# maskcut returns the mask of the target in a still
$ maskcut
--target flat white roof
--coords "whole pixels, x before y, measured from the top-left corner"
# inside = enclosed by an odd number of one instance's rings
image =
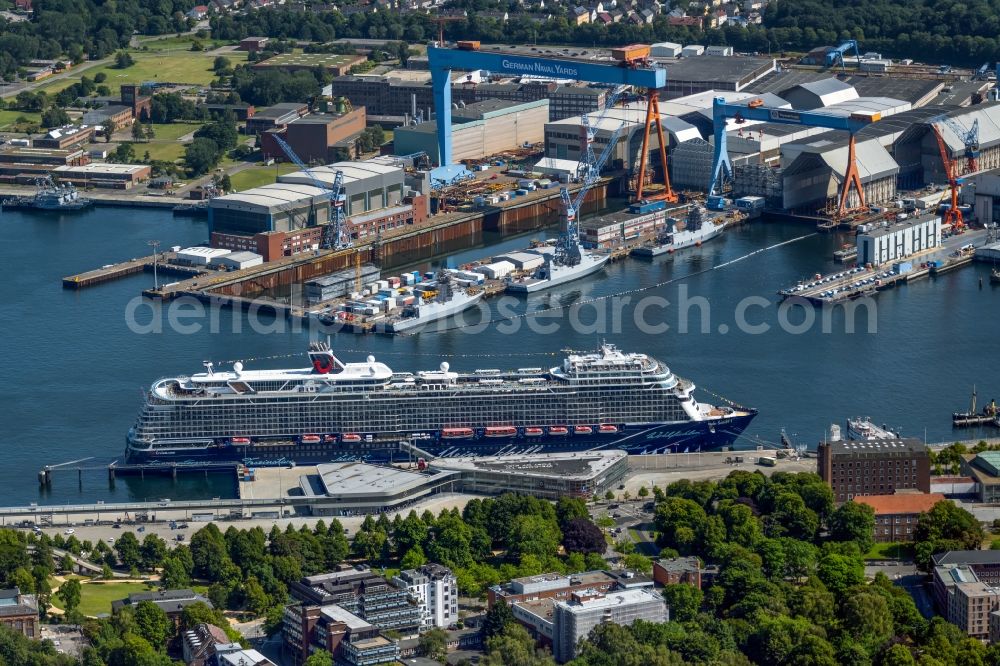
[[[611,592],[601,597],[584,601],[580,603],[561,601],[557,605],[574,613],[587,612],[597,609],[603,609],[652,601],[663,600],[659,596],[643,588]]]
[[[333,604],[321,607],[321,613],[329,619],[346,624],[351,630],[366,630],[372,628],[371,624],[359,617],[351,613],[339,605]]]
[[[231,254],[231,251],[219,248],[215,248],[198,246],[183,249],[178,252],[179,255],[198,256],[217,258]]]
[[[326,196],[326,191],[312,185],[297,183],[290,183],[281,182],[249,189],[244,191],[219,197],[215,197],[212,201],[233,202],[241,202],[255,204],[262,206],[270,206],[297,202],[307,197]]]
[[[149,168],[147,165],[137,164],[90,163],[86,165],[74,166],[68,165],[56,167],[53,171],[58,172],[89,173],[100,174],[129,174]]]
[[[354,462],[332,463],[317,465],[317,470],[326,494],[341,497],[355,495],[368,498],[374,494],[390,492],[398,493],[410,488],[415,488],[433,479],[430,475],[412,472],[393,467]]]

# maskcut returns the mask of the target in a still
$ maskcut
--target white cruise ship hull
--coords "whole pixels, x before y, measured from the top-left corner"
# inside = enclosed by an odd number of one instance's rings
[[[610,255],[596,255],[588,253],[583,253],[580,263],[575,266],[553,266],[552,276],[548,279],[529,278],[508,284],[505,290],[511,293],[529,294],[541,291],[585,277],[603,268],[610,258]]]

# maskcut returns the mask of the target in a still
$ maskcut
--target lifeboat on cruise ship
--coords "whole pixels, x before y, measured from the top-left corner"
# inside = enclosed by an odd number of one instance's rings
[[[511,437],[516,436],[517,432],[516,427],[510,426],[501,426],[499,427],[487,427],[485,430],[485,437],[491,438],[502,437]]]
[[[447,428],[442,430],[441,437],[444,439],[464,439],[471,438],[474,434],[472,428]]]
[[[527,427],[524,432],[525,436],[532,437],[542,436],[544,434],[544,430],[540,427]]]
[[[323,437],[323,442],[326,443],[333,443],[336,441],[336,437],[333,435],[328,434]]]
[[[551,435],[567,435],[569,432],[568,428],[563,426],[550,426],[548,429],[548,433]]]
[[[599,427],[599,432],[602,434],[616,434],[619,430],[617,426],[612,424],[601,424]]]
[[[246,437],[233,437],[230,441],[232,445],[249,445],[251,442],[250,438]]]
[[[300,437],[301,443],[306,444],[317,444],[321,442],[321,436],[314,434],[305,434]]]
[[[356,443],[361,442],[362,438],[360,434],[349,433],[345,434],[341,437],[342,442],[347,443]]]
[[[589,435],[593,433],[593,428],[588,425],[576,425],[573,431],[575,435]]]

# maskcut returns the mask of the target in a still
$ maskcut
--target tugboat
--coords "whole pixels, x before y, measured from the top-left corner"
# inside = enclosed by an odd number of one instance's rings
[[[985,425],[1000,425],[997,417],[1000,412],[1000,407],[998,407],[994,399],[987,405],[983,407],[981,411],[977,411],[977,393],[974,385],[971,398],[969,410],[965,412],[956,412],[952,414],[953,422],[953,427],[971,427]]]
[[[4,202],[3,208],[13,210],[73,211],[89,208],[93,204],[92,200],[80,197],[79,192],[71,183],[57,185],[49,175],[36,180],[37,191],[31,196],[15,197]]]

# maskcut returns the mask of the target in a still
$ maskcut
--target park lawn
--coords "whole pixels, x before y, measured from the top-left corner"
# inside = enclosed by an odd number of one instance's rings
[[[144,141],[135,142],[134,146],[137,157],[142,157],[148,151],[152,160],[158,160],[174,162],[180,159],[185,151],[186,143],[179,142],[180,138],[188,135],[199,129],[203,125],[199,123],[193,123],[179,122],[166,124],[153,124],[155,138],[148,142]]]
[[[869,560],[900,559],[908,559],[913,557],[914,553],[914,547],[912,543],[896,542],[889,542],[885,543],[877,543],[865,554],[864,559]]]
[[[32,123],[40,123],[40,113],[28,112],[13,110],[0,110],[0,130],[9,130],[13,129],[17,119],[23,117]]]
[[[176,35],[169,37],[155,36],[140,38],[139,42],[141,48],[144,47],[150,51],[165,51],[190,50],[191,44],[196,41],[200,42],[206,51],[215,49],[222,46],[238,43],[233,41],[205,39],[200,39],[194,35],[187,35],[177,36]]]
[[[276,182],[277,175],[287,174],[299,169],[294,164],[286,163],[277,163],[276,165],[251,167],[230,176],[234,191],[240,191],[269,184]]]
[[[112,601],[126,598],[129,594],[147,591],[153,588],[144,583],[122,582],[98,582],[87,582],[81,585],[81,601],[79,609],[83,615],[95,617],[101,614],[110,614]],[[53,595],[51,599],[52,606],[62,609],[62,601],[57,595]]]
[[[87,69],[85,73],[92,80],[99,72],[103,72],[108,76],[104,84],[110,86],[113,95],[119,92],[121,84],[140,83],[147,81],[206,85],[215,78],[212,69],[215,56],[204,52],[178,51],[153,51],[147,52],[131,51],[135,64],[125,69],[116,69],[113,62],[102,66]],[[80,77],[69,77],[41,87],[47,94],[54,94],[79,81]],[[246,60],[246,52],[232,52],[226,54],[234,66]]]

